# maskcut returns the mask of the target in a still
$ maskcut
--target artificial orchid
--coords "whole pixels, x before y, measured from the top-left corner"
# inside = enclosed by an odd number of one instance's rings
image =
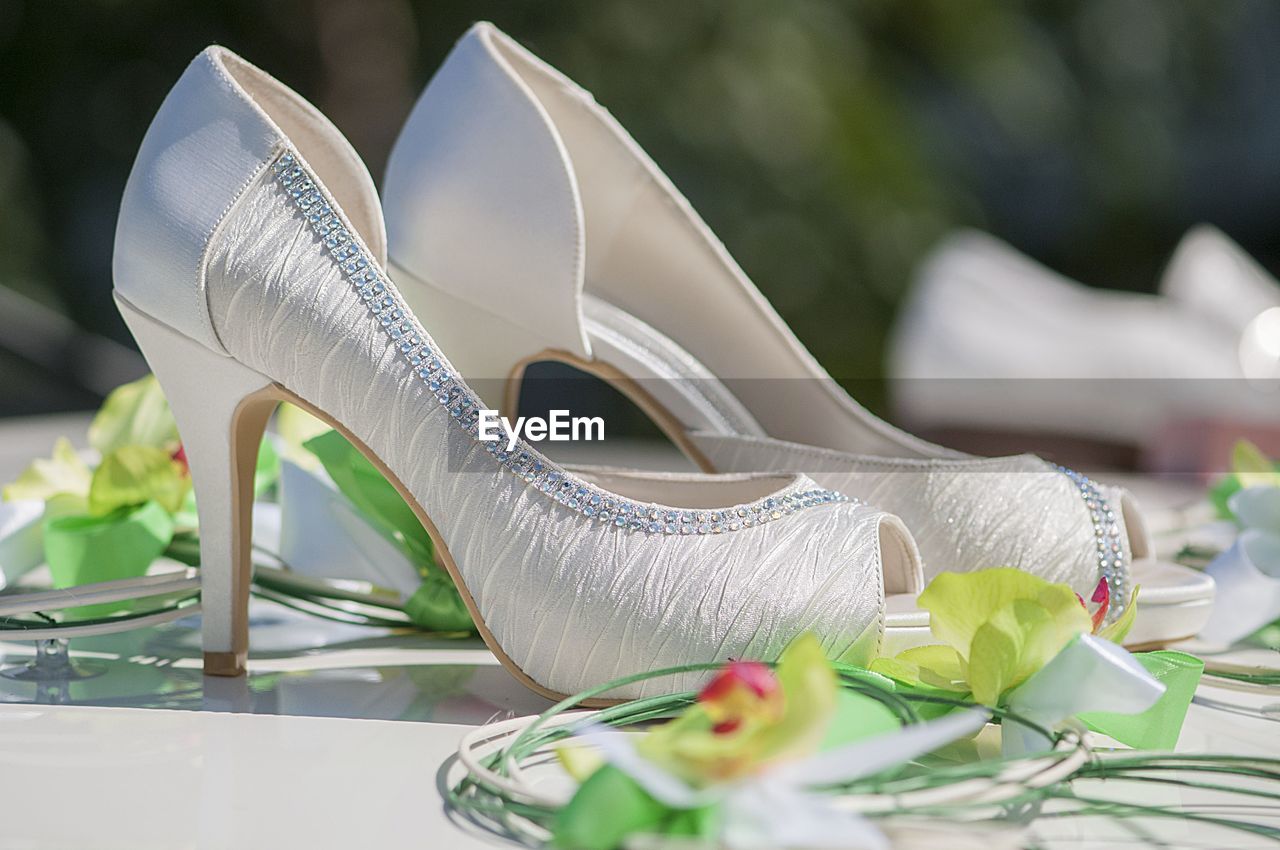
[[[931,630],[941,643],[911,648],[892,658],[875,659],[871,669],[899,681],[972,694],[975,702],[996,707],[1003,695],[1031,677],[1078,636],[1092,634],[1117,642],[1122,641],[1132,623],[1135,599],[1131,599],[1126,614],[1107,627],[1101,626],[1109,599],[1105,583],[1093,593],[1100,613],[1090,614],[1082,599],[1066,585],[1054,584],[1021,570],[999,568],[967,573],[941,573],[919,596],[919,605],[930,613]]]
[[[1001,568],[961,574],[943,572],[919,595],[920,606],[930,612],[931,631],[942,643],[908,649],[891,658],[876,659],[870,668],[908,686],[969,694],[976,703],[1004,709],[1047,730],[1072,716],[1099,714],[1129,718],[1155,708],[1169,689],[1149,671],[1147,664],[1180,679],[1170,705],[1162,706],[1160,734],[1144,733],[1128,721],[1102,724],[1111,736],[1144,742],[1175,738],[1191,694],[1182,686],[1183,680],[1198,679],[1200,667],[1177,654],[1164,654],[1149,660],[1136,658],[1119,646],[1132,625],[1136,611],[1136,589],[1122,616],[1110,625],[1103,625],[1111,600],[1105,580],[1095,590],[1091,599],[1097,607],[1091,614],[1083,599],[1066,585],[1051,583],[1023,571]],[[1022,754],[1050,745],[1039,729],[1022,724],[1004,724],[1002,739],[1006,755]]]
[[[1280,469],[1252,444],[1241,441],[1233,453],[1233,474],[1225,504],[1228,513],[1241,530],[1233,546],[1214,559],[1205,570],[1216,582],[1216,597],[1213,612],[1200,637],[1215,643],[1228,644],[1236,642],[1280,618]]]
[[[65,438],[56,442],[50,459],[38,459],[2,491],[8,514],[28,517],[25,527],[10,527],[0,549],[8,556],[10,540],[28,539],[20,557],[0,563],[0,572],[10,579],[44,561],[48,563],[56,587],[139,576],[167,549],[177,530],[195,524],[190,475],[171,414],[155,379],[149,376],[113,390],[88,429],[88,442],[100,460],[92,468]],[[127,602],[73,609],[73,616],[98,616],[127,606]]]
[[[558,846],[607,850],[637,832],[696,835],[730,848],[827,847],[886,848],[888,840],[870,821],[832,805],[830,798],[811,790],[855,780],[908,761],[975,732],[988,720],[985,711],[969,710],[905,729],[880,702],[839,689],[835,674],[815,637],[804,635],[787,648],[775,670],[754,662],[732,662],[704,688],[695,704],[677,718],[638,737],[596,727],[559,752],[566,767],[583,784],[560,813],[554,835]]]

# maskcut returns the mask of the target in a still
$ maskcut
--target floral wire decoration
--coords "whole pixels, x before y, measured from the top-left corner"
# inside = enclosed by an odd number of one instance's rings
[[[183,615],[198,601],[198,581],[172,569],[199,566],[199,527],[194,492],[177,428],[157,381],[151,375],[113,390],[93,419],[87,433],[90,452],[79,453],[65,437],[57,440],[50,458],[36,460],[0,493],[0,589],[46,562],[55,589],[76,588],[76,594],[23,593],[24,612],[34,617],[0,616],[0,631],[37,639],[152,624]],[[279,509],[282,529],[305,528],[308,532],[289,535],[311,544],[283,554],[254,544],[254,593],[296,609],[343,622],[389,627],[409,627],[460,635],[475,632],[471,619],[447,573],[436,565],[430,538],[402,498],[369,461],[337,433],[297,409],[284,406],[278,420],[280,436],[262,441],[253,481],[256,501]],[[377,551],[383,572],[373,578],[342,575],[344,564],[329,554],[360,533],[359,543]],[[292,504],[284,504],[283,483],[291,481]],[[179,578],[143,577],[156,570]],[[167,569],[155,566],[161,558],[176,562]],[[71,601],[91,598],[97,603],[71,605]],[[0,615],[17,605],[13,603],[0,605]]]
[[[774,665],[747,661],[688,666],[629,677],[566,699],[537,717],[516,718],[483,726],[463,738],[449,783],[450,803],[482,826],[527,843],[591,850],[650,846],[883,848],[907,832],[935,828],[931,846],[952,846],[977,823],[988,832],[1021,828],[1037,817],[1185,818],[1280,841],[1280,828],[1181,805],[1142,805],[1092,797],[1072,785],[1075,780],[1097,779],[1209,789],[1273,805],[1280,799],[1280,760],[1161,752],[1174,746],[1202,668],[1197,658],[1175,652],[1129,654],[1117,644],[1126,626],[1095,635],[1095,616],[1070,589],[1010,569],[937,577],[921,596],[940,644],[877,660],[869,670],[827,661],[816,638],[801,635]],[[623,686],[692,671],[705,671],[710,679],[701,691],[638,699],[598,711],[572,710]],[[1087,728],[1133,749],[1099,749]]]

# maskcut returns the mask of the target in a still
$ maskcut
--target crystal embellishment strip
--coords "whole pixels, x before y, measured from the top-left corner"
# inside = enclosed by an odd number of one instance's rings
[[[481,441],[478,434],[480,402],[429,339],[346,226],[310,173],[292,152],[283,152],[272,165],[273,175],[365,303],[371,315],[381,324],[393,349],[408,362],[455,424],[486,449],[505,470],[519,477],[542,494],[588,518],[611,526],[653,534],[696,535],[730,532],[774,521],[804,508],[855,500],[833,490],[816,489],[796,490],[728,509],[712,510],[675,509],[625,499],[576,479],[522,441],[510,452],[498,441]]]
[[[1110,605],[1106,618],[1106,622],[1112,622],[1122,614],[1128,602],[1128,573],[1126,555],[1122,543],[1120,519],[1116,511],[1102,494],[1097,484],[1086,476],[1067,467],[1055,467],[1072,481],[1090,513],[1095,537],[1099,578],[1107,580],[1110,596]]]

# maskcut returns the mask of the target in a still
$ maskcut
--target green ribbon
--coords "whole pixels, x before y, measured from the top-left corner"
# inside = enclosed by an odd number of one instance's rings
[[[1134,653],[1135,657],[1152,676],[1165,685],[1166,691],[1156,704],[1139,715],[1124,715],[1101,712],[1082,714],[1079,719],[1092,730],[1108,736],[1125,745],[1136,749],[1171,750],[1176,746],[1186,715],[1204,669],[1204,661],[1187,653],[1165,650],[1146,653]],[[1088,687],[1088,683],[1081,683],[1081,687]]]
[[[476,629],[469,612],[462,600],[456,587],[444,570],[438,568],[427,574],[419,588],[404,604],[405,613],[415,625],[430,631],[473,633]]]
[[[173,536],[174,524],[170,515],[158,502],[150,501],[141,505],[117,509],[103,516],[83,515],[64,516],[46,521],[44,532],[44,552],[56,588],[66,588],[84,584],[143,576],[152,562],[162,554]],[[130,600],[66,609],[67,619],[90,618],[104,616],[130,608]]]

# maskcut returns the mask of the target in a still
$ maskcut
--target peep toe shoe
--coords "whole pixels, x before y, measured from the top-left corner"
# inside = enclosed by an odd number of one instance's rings
[[[1120,616],[1135,585],[1143,586],[1132,644],[1161,643],[1195,634],[1209,615],[1214,583],[1201,574],[1157,559],[1132,496],[1030,455],[984,459],[928,443],[875,418],[855,402],[816,362],[663,173],[592,96],[489,24],[477,24],[460,40],[420,97],[392,153],[384,187],[391,265],[404,292],[472,383],[495,387],[489,403],[513,405],[528,363],[552,359],[602,377],[634,400],[702,469],[724,471],[800,470],[826,486],[882,506],[903,519],[919,543],[926,575],[1011,565],[1072,586],[1087,599],[1103,578],[1110,592],[1109,618]],[[928,629],[926,611],[900,611],[920,628]]]
[[[189,460],[199,510],[205,672],[236,676],[246,669],[252,462],[269,416],[282,400],[304,408],[339,430],[387,476],[421,520],[490,648],[523,683],[545,695],[572,693],[637,672],[730,658],[774,658],[799,633],[814,632],[831,658],[866,664],[893,630],[888,603],[920,590],[921,568],[915,545],[899,519],[792,474],[650,475],[623,472],[575,474],[551,462],[529,444],[482,440],[477,424],[481,401],[425,329],[386,269],[384,226],[378,196],[360,159],[334,126],[294,92],[225,49],[212,47],[197,56],[170,92],[146,134],[125,191],[116,234],[114,269],[116,302],[172,404]],[[613,699],[697,686],[700,676],[689,674],[611,692]]]

